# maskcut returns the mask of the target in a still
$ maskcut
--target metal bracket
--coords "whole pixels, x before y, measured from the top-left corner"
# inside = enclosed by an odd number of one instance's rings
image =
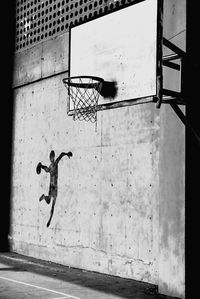
[[[164,66],[180,71],[180,76],[181,80],[180,81],[181,91],[179,92],[167,89],[164,89],[161,85],[160,95],[157,101],[156,108],[160,108],[162,103],[168,103],[173,102],[179,104],[185,105],[186,103],[185,99],[184,98],[182,90],[183,88],[183,78],[182,73],[183,75],[185,65],[186,57],[186,53],[170,41],[163,37],[162,40],[162,44],[167,47],[175,53],[168,55],[162,57],[162,66]],[[174,62],[174,60],[178,60],[176,59],[180,59],[180,65]]]
[[[190,131],[196,139],[200,147],[200,137],[196,132],[189,122],[184,114],[178,105],[186,105],[186,100],[185,96],[183,80],[184,78],[183,74],[185,70],[186,66],[187,59],[186,57],[186,53],[171,42],[165,38],[163,36],[162,41],[163,45],[167,47],[175,53],[168,55],[167,55],[163,57],[162,58],[161,64],[170,68],[180,71],[180,85],[181,91],[179,92],[163,88],[163,82],[160,83],[159,97],[157,98],[156,107],[160,108],[161,104],[169,104],[183,123]],[[180,65],[174,62],[174,60],[178,60],[176,59],[180,59]]]

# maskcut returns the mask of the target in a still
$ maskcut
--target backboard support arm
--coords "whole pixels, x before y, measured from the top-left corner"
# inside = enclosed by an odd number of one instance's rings
[[[180,72],[181,83],[180,84],[181,91],[179,92],[163,88],[163,73],[161,79],[162,82],[159,85],[160,90],[158,92],[156,107],[160,108],[162,103],[169,103],[171,99],[174,102],[178,101],[176,102],[179,104],[185,105],[186,103],[182,92],[183,82],[183,76],[182,76],[185,65],[186,57],[186,53],[170,41],[165,38],[166,37],[161,37],[160,41],[162,41],[158,47],[158,52],[161,51],[159,48],[165,46],[169,49],[175,53],[160,57],[158,57],[158,68],[160,64],[162,65],[161,70],[165,66],[169,68],[174,69]],[[180,65],[172,61],[179,59],[180,59]],[[164,29],[159,29],[160,32]]]
[[[200,138],[199,136],[191,125],[188,121],[186,117],[182,111],[177,104],[177,103],[170,102],[170,104],[172,108],[181,120],[190,131],[196,139],[198,143],[199,147],[200,145]]]
[[[175,45],[170,41],[163,37],[160,39],[163,41],[159,44],[161,44],[161,48],[163,45],[165,46],[169,49],[175,53],[169,55],[163,56],[161,60],[162,68],[164,66],[180,71],[180,85],[181,91],[179,92],[176,91],[163,88],[163,78],[162,76],[158,77],[161,82],[159,83],[158,88],[161,89],[156,92],[158,93],[156,107],[160,108],[162,103],[165,104],[170,104],[170,105],[182,122],[190,131],[193,135],[197,141],[199,146],[200,146],[200,137],[196,132],[178,105],[186,105],[186,100],[184,96],[183,85],[183,76],[182,76],[184,69],[186,66],[186,53],[181,49]],[[180,65],[172,61],[179,59],[180,59]],[[158,67],[160,62],[158,60]],[[162,75],[162,73],[160,70],[160,74]],[[158,51],[162,51],[160,50],[158,48]]]
[[[156,104],[156,108],[160,108],[162,103],[169,103],[170,101],[177,102],[177,104],[180,104],[185,105],[186,103],[184,97],[182,93],[183,80],[182,76],[184,65],[185,67],[186,54],[184,51],[175,45],[170,41],[163,37],[160,37],[162,41],[158,47],[158,53],[160,51],[159,48],[165,46],[175,53],[169,55],[163,56],[159,60],[159,56],[158,59],[158,71],[157,80],[158,80],[162,81],[158,84],[158,88],[157,95],[158,93]],[[180,72],[181,84],[181,91],[179,92],[163,88],[163,71],[159,70],[159,65],[161,64],[162,65],[161,69],[165,66],[169,68],[174,69]],[[179,59],[181,60],[180,65],[172,61]],[[158,30],[161,31],[161,29]]]

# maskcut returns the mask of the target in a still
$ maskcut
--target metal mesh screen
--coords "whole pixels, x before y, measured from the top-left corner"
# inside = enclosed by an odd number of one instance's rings
[[[68,31],[71,25],[77,25],[94,18],[131,4],[137,2],[136,0],[96,0],[98,1],[90,0],[20,0],[16,0],[16,46],[15,50],[18,52],[30,47],[37,43]]]

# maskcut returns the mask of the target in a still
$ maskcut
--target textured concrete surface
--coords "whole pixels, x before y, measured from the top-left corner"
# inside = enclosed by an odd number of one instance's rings
[[[184,297],[184,187],[183,183],[184,177],[184,128],[173,111],[164,105],[158,110],[153,103],[143,103],[134,106],[98,112],[97,130],[92,123],[76,122],[66,114],[67,105],[66,101],[67,93],[61,79],[68,74],[68,32],[22,52],[16,55],[14,80],[15,110],[14,122],[13,159],[11,230],[9,238],[12,251],[69,266],[143,281],[159,285],[160,290],[168,294],[172,292]],[[73,157],[70,161],[63,159],[59,164],[58,187],[58,196],[51,225],[47,230],[46,225],[51,207],[43,201],[39,203],[39,197],[44,193],[48,192],[49,178],[46,173],[36,174],[36,166],[39,161],[48,166],[49,161],[49,153],[53,149],[57,155],[64,151],[73,151]],[[182,47],[185,41],[185,0],[164,1],[164,36]]]
[[[158,208],[156,195],[158,188],[158,153],[159,111],[155,109],[153,102],[124,108],[99,112],[96,132],[94,124],[75,121],[66,115],[66,90],[62,83],[63,74],[49,78],[15,89],[15,119],[14,123],[15,133],[14,140],[12,210],[11,228],[10,239],[13,251],[35,257],[75,267],[154,283],[158,282],[157,264],[158,248]],[[58,196],[51,225],[47,230],[46,225],[48,220],[50,207],[44,201],[40,203],[39,199],[42,194],[48,192],[49,177],[47,173],[36,174],[36,166],[39,161],[48,166],[49,162],[49,153],[53,149],[57,156],[62,152],[73,151],[73,158],[69,160],[64,158],[59,164],[58,185]]]
[[[66,71],[68,68],[68,44],[69,34],[68,32],[54,38],[41,43],[27,50],[15,54],[15,61],[13,81],[13,87],[16,87],[20,85],[28,84],[31,82]]]
[[[168,104],[161,107],[160,122],[160,140],[159,163],[159,249],[159,290],[164,293],[171,296],[176,295],[184,298],[185,286],[185,267],[184,263],[185,259],[185,177],[185,126],[173,110]],[[186,33],[186,1],[181,1],[181,6],[179,0],[164,1],[164,36],[184,51],[186,48],[186,41],[185,37]],[[178,85],[177,77],[171,77],[173,84]],[[183,112],[185,115],[185,106],[179,106]],[[165,54],[170,53],[166,51]]]
[[[42,261],[12,253],[0,253],[0,299],[27,299],[31,298],[50,299],[65,299],[69,298],[74,299],[118,299],[122,298],[127,299],[171,299],[175,298],[162,295],[157,293],[157,289],[155,285],[124,279],[109,276],[62,266],[55,264]]]
[[[157,241],[158,231],[158,211],[156,201],[156,193],[158,189],[158,112],[152,103],[138,105],[121,109],[111,110],[98,113],[98,122],[96,132],[93,124],[87,123],[75,122],[65,114],[65,91],[62,85],[61,76],[54,77],[16,89],[14,154],[13,163],[13,200],[10,238],[13,250],[19,253],[76,267],[154,283],[158,281],[156,262],[158,251]],[[50,227],[46,228],[49,215],[50,206],[44,202],[39,202],[40,195],[48,192],[49,177],[47,173],[36,174],[36,166],[39,161],[46,166],[49,162],[49,153],[53,148],[57,156],[62,152],[72,151],[73,155],[71,159],[65,158],[59,163],[58,186],[58,195],[53,218]]]

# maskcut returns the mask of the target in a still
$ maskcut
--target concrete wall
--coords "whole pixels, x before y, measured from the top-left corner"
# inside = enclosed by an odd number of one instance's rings
[[[38,81],[15,88],[15,128],[13,182],[13,211],[12,226],[13,250],[21,253],[46,259],[72,266],[152,282],[158,281],[157,273],[156,258],[158,251],[157,233],[158,211],[156,195],[158,176],[158,129],[156,111],[151,103],[118,109],[99,112],[98,117],[97,132],[93,123],[75,122],[66,113],[66,90],[61,80],[67,73],[57,75],[39,80],[36,74],[42,74],[38,70],[38,64],[33,63],[30,54],[29,59],[24,59],[26,66],[26,74],[19,73],[24,81],[34,73]],[[49,216],[50,208],[44,201],[39,203],[40,194],[48,192],[49,176],[44,173],[37,175],[35,169],[39,161],[46,165],[50,165],[49,154],[53,148],[58,156],[61,152],[71,150],[73,154],[73,159],[63,158],[59,165],[59,176],[58,197],[51,226],[47,229],[46,224]],[[58,38],[66,40],[66,34]],[[38,55],[36,60],[41,61]]]
[[[163,105],[161,109],[160,120],[160,135],[159,168],[159,289],[162,293],[174,296],[184,297],[185,291],[185,239],[185,175],[185,127],[171,107],[167,105]],[[176,45],[185,51],[186,47],[186,1],[175,0],[173,1],[164,1],[164,36]],[[173,84],[178,85],[176,76],[173,76]],[[168,49],[164,48],[164,54],[169,54]],[[184,113],[185,109],[181,108]]]
[[[153,283],[159,285],[160,292],[184,297],[184,126],[169,106],[162,105],[159,111],[153,103],[149,103],[98,112],[97,131],[93,124],[73,120],[66,112],[66,90],[62,82],[68,71],[68,32],[57,37],[34,46],[30,49],[16,53],[14,78],[15,108],[13,155],[12,208],[11,231],[10,239],[12,250],[19,253],[71,266]],[[45,201],[39,202],[39,197],[44,193],[48,193],[49,175],[43,171],[40,175],[36,175],[36,166],[39,161],[48,166],[50,164],[49,153],[53,148],[57,156],[64,151],[73,151],[73,157],[69,160],[66,156],[59,162],[58,187],[58,195],[50,228],[46,227],[51,207]],[[180,0],[164,2],[167,8],[166,24],[174,13],[170,12],[172,2],[175,4],[174,10],[179,14]],[[178,30],[177,38],[183,32]],[[173,29],[168,27],[169,33]],[[174,28],[180,25],[174,24]]]

